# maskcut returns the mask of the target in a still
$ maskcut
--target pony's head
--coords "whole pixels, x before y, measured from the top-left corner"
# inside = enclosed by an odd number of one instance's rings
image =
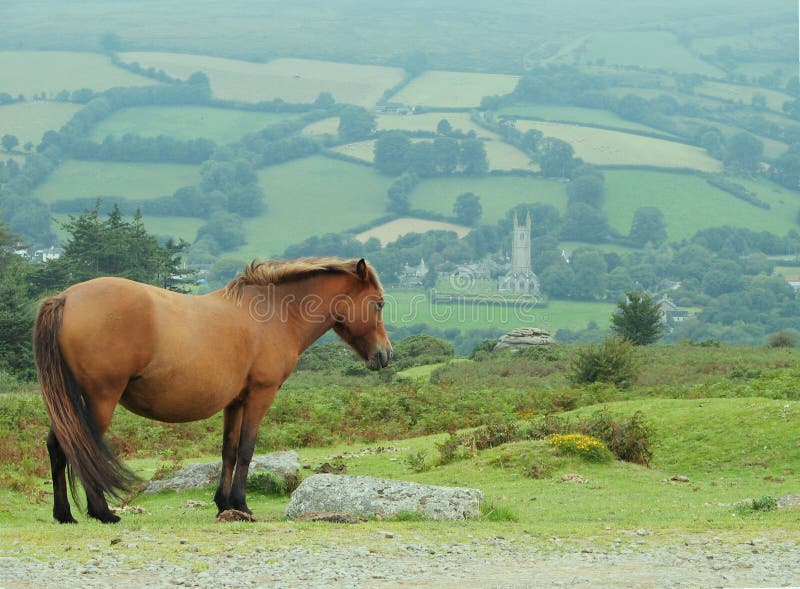
[[[387,366],[394,354],[383,323],[382,314],[384,303],[382,288],[375,272],[363,259],[356,261],[354,277],[358,280],[354,289],[338,298],[334,306],[334,331],[364,359],[366,366],[373,371]]]

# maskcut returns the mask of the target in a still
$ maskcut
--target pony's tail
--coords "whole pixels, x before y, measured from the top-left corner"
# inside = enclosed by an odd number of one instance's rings
[[[47,411],[51,420],[53,431],[71,467],[70,476],[71,484],[73,471],[83,485],[91,502],[93,495],[103,493],[119,498],[130,490],[137,477],[119,461],[103,441],[100,433],[88,410],[83,392],[60,352],[59,338],[65,301],[65,295],[57,295],[46,299],[41,303],[35,324],[34,337],[34,350],[38,376]]]

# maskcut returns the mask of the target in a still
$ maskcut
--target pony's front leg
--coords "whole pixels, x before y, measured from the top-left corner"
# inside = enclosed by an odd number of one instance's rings
[[[224,426],[222,456],[222,468],[218,488],[214,497],[219,513],[231,508],[229,501],[233,474],[236,461],[242,423],[243,405],[242,400],[238,398],[224,408]]]
[[[241,430],[236,455],[236,466],[229,496],[229,504],[231,508],[247,513],[252,514],[246,503],[246,487],[249,468],[256,442],[259,427],[277,392],[279,386],[269,387],[251,387],[244,401]]]

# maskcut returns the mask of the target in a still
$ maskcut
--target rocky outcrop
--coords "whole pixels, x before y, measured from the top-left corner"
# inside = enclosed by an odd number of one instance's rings
[[[358,516],[391,518],[403,513],[415,513],[429,519],[442,520],[460,520],[479,517],[483,494],[476,489],[446,487],[418,484],[418,483],[361,476],[350,476],[326,474],[318,474],[305,479],[294,492],[286,511],[286,516],[291,519],[299,518],[308,513],[323,513],[330,512]]]
[[[155,493],[167,489],[177,491],[203,488],[217,484],[221,471],[221,462],[188,464],[170,477],[158,480],[151,480],[145,489],[144,493]],[[269,472],[284,479],[289,487],[293,487],[299,476],[300,464],[298,453],[294,451],[286,451],[284,452],[275,452],[260,456],[254,456],[250,464],[249,477],[253,477]]]
[[[508,332],[499,338],[498,342],[493,349],[496,351],[510,348],[513,349],[522,349],[530,346],[551,344],[555,342],[550,333],[541,329],[535,328],[518,328]]]

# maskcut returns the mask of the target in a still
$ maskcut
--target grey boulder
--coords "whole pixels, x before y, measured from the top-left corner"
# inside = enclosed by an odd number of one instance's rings
[[[523,327],[512,330],[501,336],[494,348],[495,351],[509,348],[516,349],[521,349],[531,346],[553,344],[554,340],[549,332],[538,328],[527,328]]]
[[[327,512],[351,514],[357,516],[392,518],[401,513],[415,513],[429,519],[440,520],[463,520],[480,516],[480,506],[483,499],[482,491],[472,489],[426,485],[410,482],[361,476],[319,474],[306,478],[294,492],[286,509],[286,517],[292,519],[315,513]]]

